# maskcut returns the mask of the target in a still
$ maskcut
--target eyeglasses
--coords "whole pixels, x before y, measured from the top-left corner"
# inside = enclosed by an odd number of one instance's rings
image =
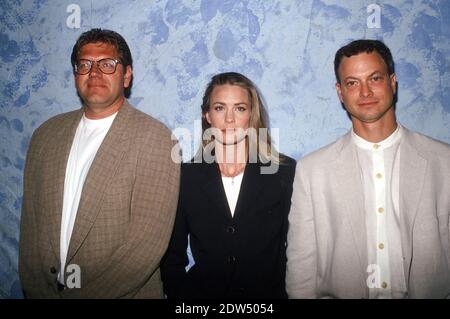
[[[116,59],[109,58],[105,58],[97,61],[94,61],[86,59],[81,59],[76,62],[74,69],[77,74],[82,75],[88,74],[91,70],[94,63],[96,63],[98,68],[102,73],[107,74],[112,74],[116,71],[117,65],[118,64],[122,63],[120,60]]]

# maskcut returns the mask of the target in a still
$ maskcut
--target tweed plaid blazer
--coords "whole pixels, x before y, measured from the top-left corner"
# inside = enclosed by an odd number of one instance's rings
[[[20,234],[19,273],[25,296],[32,298],[163,298],[159,267],[160,260],[166,249],[171,235],[177,204],[179,184],[179,165],[171,159],[172,147],[176,145],[171,139],[170,131],[159,122],[134,108],[125,100],[100,147],[90,168],[84,184],[66,261],[66,277],[68,265],[79,265],[81,288],[57,290],[57,276],[60,270],[60,239],[63,193],[66,165],[77,126],[83,113],[82,109],[56,116],[41,125],[32,136],[25,165],[23,203]]]

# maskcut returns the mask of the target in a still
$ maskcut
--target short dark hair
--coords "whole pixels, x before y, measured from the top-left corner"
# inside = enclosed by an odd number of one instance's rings
[[[364,52],[367,53],[377,52],[381,56],[385,63],[387,67],[389,75],[391,75],[395,72],[394,68],[394,64],[392,55],[388,47],[382,42],[378,40],[372,40],[362,39],[360,40],[356,40],[342,47],[336,52],[334,62],[334,69],[337,82],[340,83],[340,81],[338,73],[338,69],[344,57],[350,57]]]
[[[103,43],[111,45],[117,50],[118,56],[125,70],[128,65],[132,68],[133,62],[131,52],[124,38],[118,33],[114,31],[110,30],[97,28],[94,28],[81,34],[73,47],[71,58],[72,69],[74,70],[74,67],[78,59],[79,54],[82,47],[87,44],[94,43]],[[130,96],[132,83],[131,81],[129,87],[125,89],[125,95],[127,98]]]

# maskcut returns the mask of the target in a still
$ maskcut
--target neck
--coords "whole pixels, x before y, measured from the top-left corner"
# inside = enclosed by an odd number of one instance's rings
[[[119,109],[123,106],[125,99],[124,97],[121,97],[108,107],[97,107],[94,105],[88,104],[84,104],[84,110],[85,116],[89,119],[91,119],[96,120],[105,118],[119,111]]]
[[[247,159],[247,150],[246,141],[242,139],[242,141],[236,144],[227,145],[219,143],[216,140],[215,145],[215,154],[217,163],[226,165],[227,166],[238,166],[246,163]]]
[[[373,143],[377,143],[384,140],[392,134],[396,129],[398,125],[394,116],[387,121],[385,120],[383,121],[379,120],[375,122],[369,123],[358,121],[353,121],[353,129],[356,134],[365,140]]]

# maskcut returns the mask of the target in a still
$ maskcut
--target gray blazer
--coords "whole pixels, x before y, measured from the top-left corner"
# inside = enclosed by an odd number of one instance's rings
[[[163,298],[159,267],[160,260],[166,249],[171,235],[176,209],[179,185],[179,164],[172,162],[171,153],[173,143],[170,132],[164,125],[134,108],[125,101],[100,147],[90,168],[84,184],[66,262],[80,266],[82,287],[58,291],[56,281],[60,266],[60,233],[64,183],[67,160],[76,129],[83,113],[82,109],[56,116],[43,124],[34,133],[29,147],[25,169],[19,257],[19,274],[26,297],[38,298],[115,298],[124,297]]]
[[[368,298],[369,292],[366,282],[368,275],[366,271],[368,263],[364,204],[361,179],[350,132],[335,142],[303,158],[297,165],[289,221],[286,286],[289,298]],[[409,298],[444,298],[450,296],[450,243],[449,226],[450,204],[450,145],[432,139],[405,129],[401,144],[400,185],[400,194],[401,236],[405,275]]]

